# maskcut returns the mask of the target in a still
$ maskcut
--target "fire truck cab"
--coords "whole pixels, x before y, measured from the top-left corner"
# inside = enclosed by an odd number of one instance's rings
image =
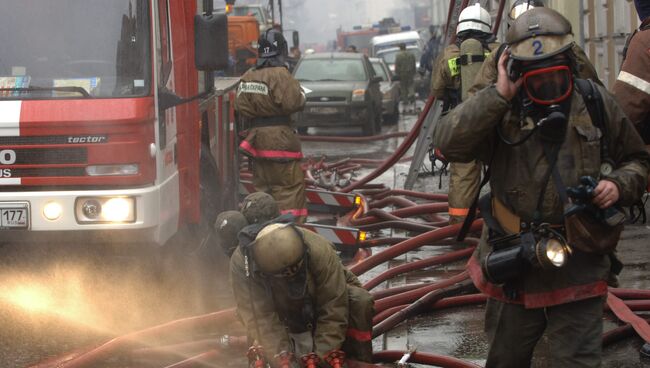
[[[0,237],[10,241],[45,241],[66,239],[66,234],[85,241],[138,242],[163,244],[186,225],[212,220],[221,209],[234,207],[236,203],[238,171],[232,110],[230,106],[237,80],[214,80],[211,71],[228,67],[226,15],[211,15],[211,0],[115,0],[0,0],[0,46],[3,51],[0,57]]]

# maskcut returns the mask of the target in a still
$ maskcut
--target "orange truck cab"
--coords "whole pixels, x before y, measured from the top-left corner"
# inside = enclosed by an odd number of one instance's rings
[[[256,18],[252,16],[228,16],[228,44],[229,52],[235,61],[235,75],[240,75],[250,68],[254,66],[257,58],[257,43],[260,35],[258,22]]]
[[[214,80],[212,71],[227,68],[227,23],[225,15],[204,15],[208,1],[130,0],[116,1],[94,0],[0,0],[0,47],[3,51],[0,64],[0,235],[4,241],[61,241],[69,236],[87,241],[163,244],[181,229],[213,219],[220,209],[236,206],[238,170],[232,109],[236,80]]]

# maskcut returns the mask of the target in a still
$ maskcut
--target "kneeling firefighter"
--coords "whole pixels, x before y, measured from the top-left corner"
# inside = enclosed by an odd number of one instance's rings
[[[261,347],[266,361],[274,367],[308,360],[324,362],[337,367],[332,361],[337,359],[340,366],[343,357],[371,363],[372,353],[371,334],[374,301],[369,292],[363,288],[357,278],[343,266],[331,243],[319,235],[291,224],[271,223],[259,230],[253,226],[245,228],[242,232],[259,231],[255,234],[240,234],[240,245],[231,258],[231,282],[237,306],[237,313],[254,345]],[[255,239],[248,244],[245,239]]]
[[[286,58],[288,53],[286,41],[281,32],[271,28],[261,35],[258,44],[259,58],[256,67],[247,71],[241,78],[234,105],[235,109],[244,120],[245,124],[250,128],[246,137],[240,144],[240,151],[253,159],[253,181],[256,191],[269,193],[275,198],[282,213],[292,213],[301,223],[307,215],[305,192],[304,175],[300,165],[302,155],[300,141],[291,126],[291,114],[303,109],[305,102],[305,96],[298,81],[287,70]]]
[[[539,7],[527,11],[516,19],[507,34],[508,49],[499,57],[497,83],[478,92],[441,119],[434,132],[434,142],[450,160],[466,161],[477,159],[489,164],[491,194],[480,201],[485,224],[479,246],[466,266],[475,285],[488,296],[485,326],[490,347],[485,367],[527,367],[531,364],[533,349],[545,332],[550,346],[549,367],[597,367],[601,365],[601,337],[603,326],[603,299],[607,292],[607,278],[611,268],[609,253],[616,247],[621,229],[621,215],[615,206],[633,204],[643,193],[650,164],[650,157],[634,127],[610,94],[596,83],[576,78],[576,62],[572,53],[573,35],[568,20],[552,9]]]
[[[467,90],[473,85],[476,74],[488,55],[499,46],[491,32],[491,18],[488,12],[477,3],[464,9],[460,14],[456,32],[456,43],[446,47],[433,72],[432,85],[432,94],[437,98],[444,100],[443,113],[452,109],[467,97]],[[451,162],[450,169],[449,198],[449,212],[451,224],[462,222],[467,215],[470,206],[478,191],[481,177],[482,163],[473,160],[469,162]]]

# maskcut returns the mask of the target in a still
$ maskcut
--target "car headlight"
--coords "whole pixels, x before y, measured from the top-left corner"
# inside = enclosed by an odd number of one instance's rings
[[[365,99],[365,89],[354,89],[352,93],[352,101],[357,102],[364,101]]]
[[[135,206],[135,199],[132,197],[123,197],[89,197],[77,198],[75,205],[75,212],[78,223],[130,223],[135,222],[136,215]]]

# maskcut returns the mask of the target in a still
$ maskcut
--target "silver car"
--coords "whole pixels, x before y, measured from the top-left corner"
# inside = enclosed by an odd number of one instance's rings
[[[399,78],[391,72],[385,62],[380,58],[369,58],[370,61],[377,76],[381,77],[383,79],[380,83],[380,91],[382,95],[382,110],[383,122],[393,124],[398,123],[399,115],[400,87]]]

